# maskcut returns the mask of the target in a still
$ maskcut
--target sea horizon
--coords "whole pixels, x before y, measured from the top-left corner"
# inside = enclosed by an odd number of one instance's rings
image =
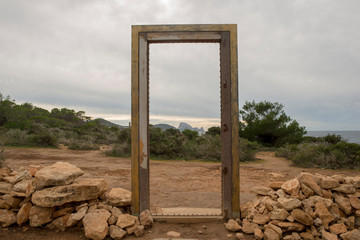
[[[350,143],[355,143],[360,144],[360,130],[353,130],[355,131],[349,130],[324,130],[320,131],[307,131],[307,134],[304,136],[323,137],[329,134],[331,135],[333,134],[342,136],[343,139]]]

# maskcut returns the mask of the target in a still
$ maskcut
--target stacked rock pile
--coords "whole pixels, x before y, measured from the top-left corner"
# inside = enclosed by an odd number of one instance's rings
[[[255,239],[265,239],[274,240],[278,239],[293,240],[298,240],[302,239],[309,240],[319,239],[330,240],[342,239],[345,240],[353,240],[360,239],[360,231],[357,229],[360,225],[360,177],[344,177],[339,175],[335,175],[330,177],[318,174],[301,173],[298,177],[285,182],[271,182],[269,187],[258,187],[253,190],[257,195],[254,201],[241,206],[241,219],[233,220],[229,220],[226,226],[229,231],[238,231],[247,234],[254,234]],[[240,232],[238,239],[243,238]]]
[[[28,223],[32,227],[39,227],[41,226],[59,231],[64,231],[69,228],[76,226],[83,226],[84,228],[86,237],[93,239],[103,239],[108,235],[114,239],[121,239],[127,235],[134,234],[137,236],[142,236],[145,228],[151,227],[153,219],[149,211],[142,212],[138,218],[129,214],[131,201],[131,192],[121,188],[113,188],[108,191],[108,184],[102,179],[98,179],[78,178],[85,173],[75,166],[65,162],[58,162],[50,166],[44,167],[37,165],[32,165],[22,172],[12,172],[7,168],[0,168],[0,223],[3,228],[15,224],[21,226]]]

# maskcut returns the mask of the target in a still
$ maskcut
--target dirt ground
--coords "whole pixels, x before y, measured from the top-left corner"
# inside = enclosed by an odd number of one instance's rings
[[[150,161],[150,195],[151,213],[156,214],[164,214],[165,209],[198,208],[207,209],[211,212],[221,209],[221,186],[220,163],[213,163],[190,161]],[[5,148],[6,164],[13,170],[19,171],[32,164],[50,165],[58,161],[65,161],[75,165],[85,171],[84,178],[103,178],[109,183],[110,187],[120,187],[130,190],[131,166],[130,159],[109,157],[105,156],[103,151],[89,151],[69,150],[65,148],[53,149],[31,148]],[[291,166],[286,159],[275,157],[274,152],[259,152],[256,157],[261,160],[255,162],[240,164],[240,203],[243,204],[253,199],[254,195],[250,190],[256,186],[266,186],[272,180],[287,180],[297,176],[300,172],[304,171],[313,173],[317,172],[327,175],[342,174],[348,176],[358,175],[360,171],[347,170],[304,169]],[[184,224],[157,223],[140,239],[150,239],[166,237],[166,231],[180,231],[183,238],[212,239],[235,239],[235,237],[226,237],[227,232],[222,223]],[[22,228],[14,227],[0,228],[0,239],[57,239],[65,240],[86,239],[82,229],[72,229],[65,232],[58,233],[45,229],[32,229],[26,226]],[[135,239],[133,236],[125,239]],[[247,239],[253,239],[249,235]],[[204,232],[200,235],[198,231]]]

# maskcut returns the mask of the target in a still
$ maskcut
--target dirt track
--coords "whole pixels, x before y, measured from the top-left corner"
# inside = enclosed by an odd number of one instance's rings
[[[159,212],[161,208],[190,207],[195,208],[221,208],[221,186],[220,163],[213,163],[178,161],[150,161],[150,199],[152,212]],[[120,187],[130,190],[130,174],[131,170],[130,159],[106,157],[102,151],[78,151],[63,149],[19,148],[5,148],[6,164],[13,170],[19,170],[31,164],[50,165],[58,161],[65,161],[73,164],[85,171],[84,177],[96,177],[103,178],[109,183],[110,187]],[[338,174],[351,175],[358,175],[359,171],[347,170],[336,170],[307,169],[292,167],[287,160],[275,157],[272,152],[260,152],[256,157],[262,160],[252,163],[245,163],[240,165],[240,200],[241,204],[252,200],[254,196],[250,190],[256,186],[266,186],[270,180],[287,180],[297,176],[301,171],[318,172],[328,175]],[[151,239],[157,237],[165,237],[167,231],[173,230],[182,232],[182,236],[203,239],[228,239],[224,227],[213,223],[208,225],[205,231],[206,235],[197,235],[197,231],[202,229],[202,225],[181,226],[174,224],[158,224],[152,229],[153,233],[147,233],[143,239]],[[75,230],[65,233],[57,234],[46,230],[36,231],[29,229],[24,234],[20,228],[9,228],[8,230],[0,229],[0,239],[85,239],[82,229]],[[125,239],[133,239],[129,237]]]

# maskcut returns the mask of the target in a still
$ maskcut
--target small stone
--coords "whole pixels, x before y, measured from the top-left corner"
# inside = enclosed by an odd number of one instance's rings
[[[30,210],[32,206],[33,205],[29,202],[22,205],[22,206],[17,214],[16,219],[17,224],[20,226],[24,223],[28,221],[29,219]]]
[[[2,227],[7,227],[15,223],[16,221],[16,216],[14,212],[10,210],[2,209],[0,209],[0,223]]]
[[[339,224],[334,224],[330,226],[330,232],[334,234],[341,234],[347,232],[347,229],[344,223],[337,223]]]
[[[9,194],[12,190],[12,184],[5,182],[0,182],[0,194]]]
[[[32,180],[32,177],[28,171],[24,171],[22,172],[15,175],[15,176],[10,183],[13,185],[14,185],[19,182],[25,180]]]
[[[325,240],[338,240],[338,238],[336,234],[331,233],[324,231],[322,231],[322,239]]]
[[[200,230],[199,230],[196,232],[200,235],[204,234],[204,231]]]
[[[308,187],[306,185],[302,184],[302,192],[303,192],[305,197],[308,198],[314,194],[314,191]]]
[[[261,224],[263,225],[269,222],[270,220],[270,216],[267,214],[255,214],[255,216],[253,218],[252,222],[257,224]]]
[[[274,210],[270,213],[270,219],[275,220],[284,220],[290,215],[286,210],[281,208],[278,208]]]
[[[264,232],[264,239],[271,240],[280,240],[280,236],[271,228],[266,228]]]
[[[84,207],[80,209],[75,213],[70,214],[68,219],[67,224],[68,227],[72,227],[76,225],[78,222],[84,218],[87,212],[88,208],[89,207],[85,206]]]
[[[299,199],[295,198],[284,198],[280,197],[278,200],[278,201],[285,210],[290,211],[301,206],[301,201]]]
[[[7,194],[2,196],[3,199],[7,205],[11,206],[11,208],[16,209],[18,209],[20,204],[22,201],[22,199],[14,197],[10,195]]]
[[[29,213],[30,226],[33,227],[38,227],[44,224],[48,223],[52,221],[52,213],[54,212],[54,208],[48,208],[37,206],[32,206]]]
[[[181,235],[181,233],[173,231],[168,231],[166,235],[168,236],[166,237],[173,238],[179,238]]]
[[[294,239],[295,240],[301,240],[301,238],[300,234],[296,232],[292,232],[291,236],[292,235]]]
[[[300,232],[304,230],[305,228],[306,227],[302,224],[294,222],[286,222],[275,220],[274,219],[271,223],[281,228],[283,232]]]
[[[313,175],[309,173],[302,173],[296,178],[300,181],[299,182],[307,186],[311,189],[317,194],[320,196],[322,196],[322,192],[320,187],[316,182]]]
[[[275,181],[273,182],[272,182],[269,184],[269,188],[271,188],[275,190],[281,189],[281,186],[285,183],[282,181]]]
[[[242,231],[247,234],[253,234],[256,228],[260,228],[259,227],[257,224],[249,222],[247,219],[243,219],[242,226],[243,224],[242,229],[243,227]]]
[[[119,240],[126,236],[126,231],[125,231],[119,227],[115,225],[110,225],[109,232],[111,238],[115,240]]]
[[[346,233],[341,234],[340,236],[342,240],[355,240],[360,239],[360,231],[356,229],[351,231],[350,231]]]
[[[329,211],[324,202],[317,202],[315,205],[315,212],[317,216],[318,216],[325,228],[326,229],[328,229],[330,223],[335,220],[335,219],[331,213]]]
[[[314,236],[309,232],[301,232],[300,235],[301,236],[303,240],[314,240]]]
[[[236,235],[235,236],[237,240],[245,240],[245,238],[243,234],[241,233],[236,233]]]
[[[340,186],[332,189],[334,191],[335,191],[347,194],[352,194],[356,192],[356,191],[355,187],[351,184],[341,184]]]
[[[257,228],[256,230],[255,228],[254,235],[254,236],[256,240],[260,240],[263,239],[264,235],[261,229]]]
[[[298,193],[300,189],[300,181],[299,183],[298,179],[295,178],[290,180],[282,184],[281,189],[282,189],[289,194],[292,195],[298,194]]]
[[[229,219],[228,223],[225,224],[225,226],[228,231],[235,232],[243,229],[242,228],[234,219]]]
[[[274,192],[273,191],[271,188],[265,187],[256,187],[252,189],[252,192],[256,194],[266,196],[270,194],[270,192]]]
[[[139,218],[141,226],[142,225],[146,228],[150,228],[154,222],[154,220],[149,210],[144,210],[146,211],[141,212]]]
[[[68,228],[67,223],[69,219],[70,215],[71,214],[68,214],[61,217],[57,218],[47,225],[46,227],[50,229],[61,230],[59,231],[64,231]]]
[[[339,179],[336,179],[332,177],[325,177],[321,179],[321,181],[320,186],[325,189],[330,189],[335,188],[339,186],[340,186],[340,184],[338,180]]]
[[[111,204],[112,206],[116,206],[118,207],[131,205],[131,192],[122,188],[113,188],[108,192],[106,194],[106,198],[110,205]]]
[[[144,233],[144,227],[143,225],[139,225],[135,228],[134,233],[136,237],[141,237]]]
[[[337,203],[340,209],[346,213],[348,215],[350,215],[352,211],[352,208],[350,204],[350,200],[347,198],[335,193],[334,195],[333,193],[334,200],[335,198],[335,203]]]
[[[136,229],[140,224],[139,220],[136,218],[135,223],[135,224],[131,226],[126,228],[127,234],[130,235],[134,233]]]
[[[103,209],[97,209],[92,212],[87,214],[86,215],[83,219],[83,223],[85,232],[85,236],[88,238],[95,239],[104,239],[108,233],[108,225],[107,221],[111,214],[107,210]]]
[[[360,201],[358,197],[353,196],[349,196],[349,200],[352,207],[356,209],[360,209]]]
[[[111,215],[109,219],[108,220],[109,225],[115,225],[118,219],[118,218],[122,213],[120,209],[116,207],[113,207],[111,211]]]
[[[123,214],[119,216],[117,221],[116,225],[123,229],[129,227],[133,226],[136,223],[137,217],[127,214]]]

